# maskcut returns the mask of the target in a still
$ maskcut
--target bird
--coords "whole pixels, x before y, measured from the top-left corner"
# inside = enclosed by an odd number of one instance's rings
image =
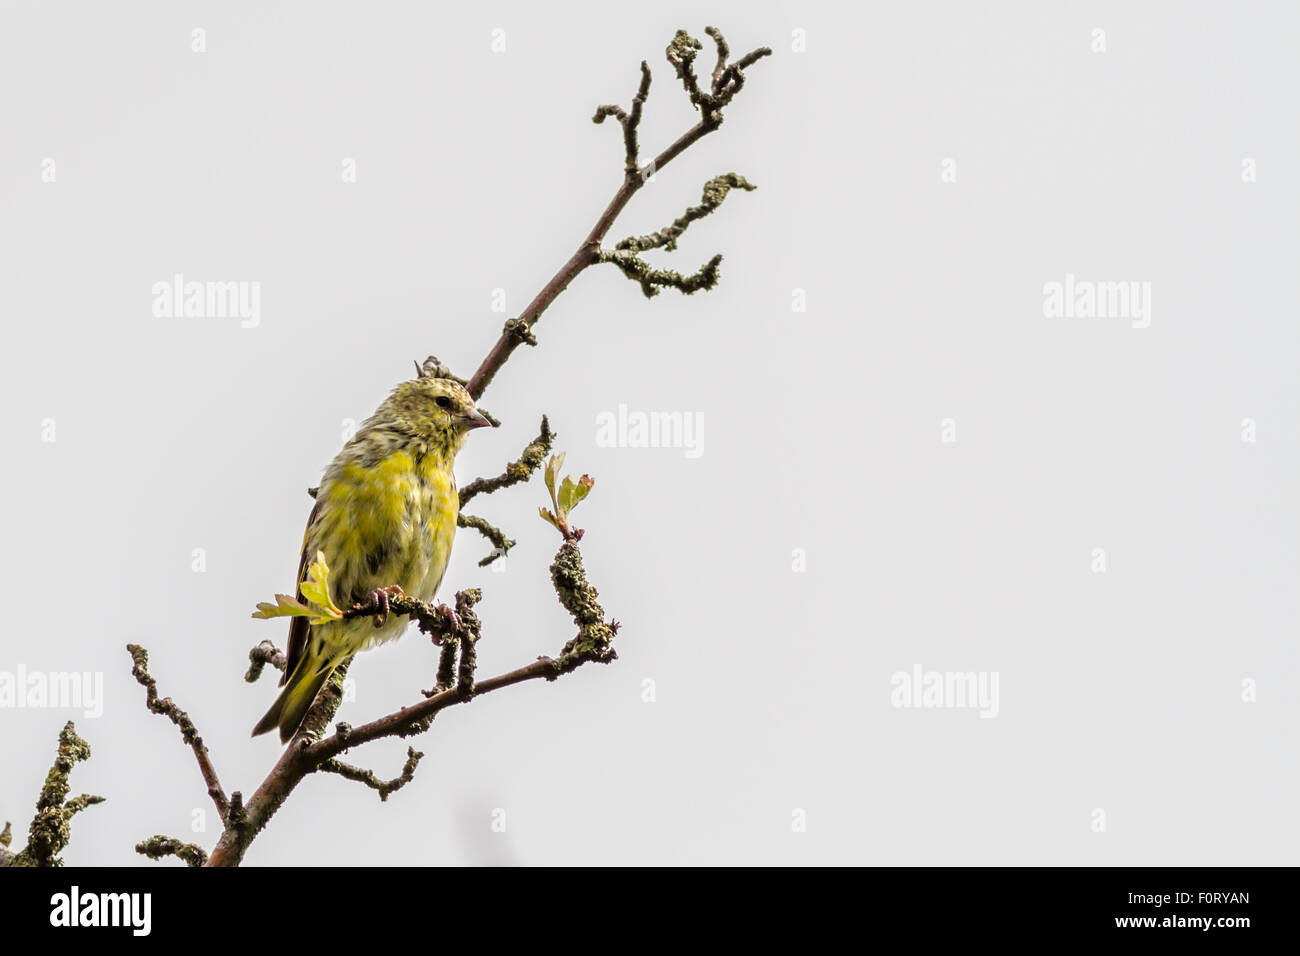
[[[320,552],[327,560],[329,596],[341,609],[366,602],[401,593],[425,602],[432,600],[447,568],[456,529],[459,503],[452,465],[470,430],[490,425],[464,386],[454,379],[428,376],[402,382],[360,427],[325,470],[305,532],[297,576],[298,600],[310,565]],[[253,730],[254,738],[278,727],[282,744],[293,738],[315,697],[337,666],[351,655],[401,636],[408,622],[405,617],[383,614],[314,624],[299,615],[291,620],[281,693]]]

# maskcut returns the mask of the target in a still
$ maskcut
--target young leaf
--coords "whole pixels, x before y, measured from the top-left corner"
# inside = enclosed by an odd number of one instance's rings
[[[558,501],[556,497],[556,482],[565,458],[565,452],[560,452],[549,459],[545,473],[545,483],[551,495],[552,501],[558,509]]]
[[[584,499],[589,493],[594,485],[594,479],[584,473],[579,480],[575,489],[573,502],[571,507],[575,506]]]
[[[539,508],[539,515],[559,530],[559,526],[555,517],[547,508]]]
[[[558,505],[561,517],[566,517],[576,502],[577,485],[570,477],[566,476],[562,480],[558,494]]]
[[[309,566],[306,579],[299,584],[299,589],[307,603],[283,594],[276,594],[276,605],[261,601],[252,616],[259,619],[267,619],[284,616],[305,617],[313,624],[322,624],[341,619],[344,613],[335,606],[329,596],[328,587],[329,570],[323,553],[318,551],[315,561]]]
[[[275,594],[276,603],[258,602],[257,609],[251,616],[256,619],[268,619],[284,616],[308,616],[312,613],[310,608],[301,603],[297,599],[284,594]]]
[[[333,604],[328,593],[328,575],[329,571],[323,552],[318,551],[314,562],[308,567],[306,579],[298,586],[302,594],[310,604],[323,608],[332,608]]]

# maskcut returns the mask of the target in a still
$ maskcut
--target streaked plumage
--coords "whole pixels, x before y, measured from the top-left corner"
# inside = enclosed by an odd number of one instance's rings
[[[452,466],[469,430],[486,424],[467,391],[452,379],[423,378],[401,383],[327,467],[308,521],[297,578],[300,584],[317,552],[323,552],[330,568],[329,595],[340,609],[365,601],[377,589],[398,585],[410,596],[426,601],[433,599],[449,561],[458,511],[458,497]],[[258,735],[279,726],[282,741],[290,740],[321,687],[339,663],[352,654],[399,636],[408,622],[405,617],[392,615],[378,628],[369,617],[317,625],[295,616],[290,629],[283,691],[252,733]]]

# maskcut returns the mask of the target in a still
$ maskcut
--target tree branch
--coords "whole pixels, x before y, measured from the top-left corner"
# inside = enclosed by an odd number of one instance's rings
[[[518,459],[508,464],[500,475],[490,478],[476,478],[458,491],[460,508],[457,518],[458,527],[476,529],[493,544],[494,550],[478,562],[478,567],[485,567],[504,555],[517,543],[483,518],[465,513],[463,509],[467,502],[480,494],[489,494],[528,480],[550,451],[555,435],[551,430],[547,418],[543,416],[538,436],[526,446]]]
[[[370,785],[365,771],[346,764],[324,766],[348,749],[384,737],[408,737],[425,732],[438,712],[500,689],[533,679],[554,680],[589,662],[610,663],[617,656],[610,642],[618,629],[616,621],[605,625],[594,587],[588,583],[578,550],[579,531],[570,533],[558,552],[552,575],[561,604],[570,611],[580,629],[558,658],[543,657],[525,667],[479,682],[475,676],[475,650],[482,624],[473,608],[482,598],[481,592],[470,588],[456,594],[456,609],[403,597],[389,599],[388,612],[413,617],[420,629],[441,645],[438,684],[427,699],[360,726],[338,725],[332,735],[320,736],[319,730],[333,714],[342,698],[323,690],[304,722],[304,728],[285,750],[271,772],[244,805],[239,801],[206,866],[238,866],[252,841],[297,786],[307,775],[321,770],[337,773]],[[344,613],[348,618],[376,614],[374,603],[358,604]],[[458,648],[460,657],[454,685],[450,673],[453,647]]]
[[[476,677],[476,649],[481,624],[473,608],[482,595],[473,589],[457,592],[455,610],[400,597],[358,604],[344,612],[344,618],[391,613],[408,615],[441,648],[434,688],[417,703],[357,727],[340,722],[332,735],[324,735],[342,700],[342,686],[351,658],[339,665],[310,708],[297,735],[247,802],[234,791],[222,816],[226,824],[206,866],[238,866],[251,843],[305,776],[318,771],[338,774],[378,790],[382,799],[411,780],[421,755],[411,748],[401,775],[389,781],[338,759],[348,749],[384,737],[406,737],[425,732],[438,712],[488,693],[534,679],[554,680],[589,662],[608,663],[617,657],[612,645],[619,624],[605,621],[595,588],[588,582],[578,546],[583,531],[569,528],[564,519],[570,505],[565,504],[551,517],[565,539],[549,571],[558,598],[579,629],[557,658],[544,657],[515,670],[479,682]],[[584,269],[601,262],[611,262],[640,284],[648,297],[667,285],[687,293],[712,287],[718,279],[719,254],[692,276],[652,268],[638,253],[658,248],[675,249],[678,236],[693,222],[714,211],[731,188],[754,188],[734,172],[706,183],[701,203],[657,233],[626,239],[611,251],[600,246],[629,201],[654,173],[722,124],[722,111],[744,85],[744,69],[772,51],[762,47],[731,63],[727,42],[715,28],[707,28],[719,54],[707,91],[701,88],[692,63],[702,45],[680,30],[665,53],[702,118],[642,167],[637,133],[652,79],[648,65],[642,62],[639,87],[628,112],[613,104],[599,107],[592,118],[597,124],[612,116],[621,124],[624,142],[623,182],[578,248],[518,316],[508,320],[494,345],[467,383],[431,355],[416,373],[460,380],[477,401],[520,344],[537,345],[535,327],[542,314]],[[540,434],[499,477],[478,479],[461,490],[461,502],[527,480],[549,451],[553,436],[544,417]],[[147,689],[150,709],[171,718],[194,749],[215,801],[221,793],[207,753],[188,718],[169,700],[160,701],[145,670],[146,652],[132,644],[136,676]],[[249,682],[257,679],[267,663],[283,670],[285,656],[268,641],[250,651]],[[514,543],[480,517],[462,514],[458,523],[481,531],[503,552]],[[161,853],[188,850],[186,845],[160,837],[141,845]],[[575,487],[567,477],[562,501]]]
[[[203,867],[208,859],[207,853],[196,845],[183,843],[177,839],[160,835],[156,835],[136,844],[135,851],[156,861],[170,855],[178,857],[190,867]]]
[[[693,274],[686,276],[673,270],[655,269],[647,262],[631,252],[620,250],[601,250],[599,261],[612,263],[620,269],[626,277],[640,284],[643,294],[648,298],[654,297],[662,287],[674,288],[686,295],[697,291],[713,289],[718,280],[721,254],[717,254]]]
[[[616,117],[623,129],[625,141],[625,173],[633,175],[638,173],[639,148],[637,132],[644,104],[648,96],[651,80],[651,73],[645,60],[641,62],[641,81],[636,95],[633,100],[630,114],[617,105],[604,105],[598,107],[593,117],[593,122],[599,124],[610,115]]]
[[[490,478],[478,478],[470,482],[459,490],[459,500],[461,507],[479,494],[489,494],[528,480],[550,452],[555,435],[550,429],[548,418],[543,415],[538,436],[527,445],[517,460],[509,463],[500,475]]]
[[[735,187],[749,192],[756,188],[743,177],[733,172],[721,175],[710,180],[703,188],[700,205],[690,207],[669,226],[655,233],[638,237],[629,237],[619,242],[615,247],[616,251],[627,250],[634,253],[662,247],[668,252],[677,249],[677,241],[691,223],[712,213],[719,207],[729,191]]]
[[[624,127],[625,149],[624,181],[584,241],[517,318],[511,320],[467,385],[470,395],[479,398],[522,341],[536,344],[535,327],[542,314],[582,271],[599,262],[616,260],[602,256],[600,245],[633,195],[646,183],[649,173],[659,171],[689,147],[722,124],[722,109],[731,102],[744,84],[744,69],[771,53],[770,48],[758,48],[734,63],[728,63],[729,49],[720,31],[711,27],[706,30],[718,48],[719,61],[714,70],[711,90],[707,93],[699,89],[691,64],[701,45],[680,30],[666,51],[668,60],[681,78],[693,105],[702,110],[702,119],[656,156],[646,168],[636,168],[636,129],[649,87],[649,68],[642,63],[642,82],[629,114],[618,107],[602,106],[592,118],[598,124],[608,116],[615,116]],[[645,289],[668,285],[687,291],[711,288],[716,282],[719,257],[715,258],[694,277],[670,277],[674,274],[635,276]]]
[[[263,641],[249,651],[250,666],[245,676],[246,682],[253,683],[259,679],[265,665],[269,664],[277,670],[284,672],[287,662],[286,654],[275,647],[271,641]]]
[[[319,771],[337,774],[347,779],[364,784],[378,792],[381,802],[385,802],[390,794],[400,789],[412,780],[416,769],[424,754],[408,746],[408,758],[399,776],[387,781],[382,781],[371,771],[362,769],[336,759],[330,759],[321,763]]]
[[[6,849],[13,838],[9,822],[0,833],[0,842],[5,848],[0,854],[0,866],[29,867],[53,867],[62,865],[60,854],[70,840],[70,823],[73,816],[88,806],[104,802],[105,797],[85,794],[69,799],[70,786],[68,778],[73,767],[79,762],[89,759],[91,753],[89,745],[77,735],[74,722],[66,723],[59,735],[58,753],[38,798],[35,815],[30,825],[27,846],[16,854]]]
[[[469,528],[478,531],[493,544],[494,550],[478,562],[478,567],[486,567],[494,561],[508,554],[509,550],[515,546],[516,541],[505,536],[502,531],[481,517],[460,512],[457,517],[457,525],[461,528]]]
[[[128,644],[127,649],[133,660],[132,676],[146,689],[146,701],[148,709],[153,713],[165,716],[178,727],[185,743],[190,746],[195,756],[208,793],[217,809],[220,819],[224,822],[228,813],[229,803],[221,785],[207,749],[195,726],[186,713],[169,698],[159,699],[156,681],[147,672],[148,654],[140,645]]]

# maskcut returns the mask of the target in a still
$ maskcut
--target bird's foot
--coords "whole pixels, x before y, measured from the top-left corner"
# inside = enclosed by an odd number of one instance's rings
[[[386,623],[390,612],[390,601],[394,598],[402,598],[406,596],[402,588],[397,585],[376,589],[369,593],[367,604],[363,605],[359,603],[353,606],[355,610],[363,607],[374,608],[373,623],[375,628],[380,628]]]

